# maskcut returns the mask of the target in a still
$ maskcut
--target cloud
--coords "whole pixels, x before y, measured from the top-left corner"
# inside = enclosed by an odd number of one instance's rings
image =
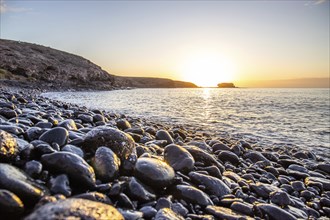
[[[31,8],[15,7],[8,6],[5,1],[6,0],[0,0],[0,13],[15,12],[17,13],[22,12],[30,11],[32,10]]]

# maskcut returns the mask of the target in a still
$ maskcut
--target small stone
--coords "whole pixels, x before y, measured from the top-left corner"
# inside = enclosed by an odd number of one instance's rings
[[[126,160],[135,148],[135,142],[131,136],[117,129],[109,127],[104,126],[100,126],[93,129],[86,134],[83,144],[83,149],[88,152],[96,152],[97,148],[103,146],[109,148],[122,160]]]
[[[253,219],[247,216],[242,215],[228,208],[217,206],[213,206],[211,205],[206,207],[206,212],[216,217],[216,219],[246,219],[251,220]]]
[[[146,219],[150,219],[154,217],[156,215],[157,211],[156,209],[150,206],[146,206],[142,207],[139,211],[143,213],[143,217]]]
[[[1,189],[0,190],[0,209],[1,217],[3,217],[5,219],[17,219],[23,214],[24,210],[24,206],[22,202],[19,197],[18,197],[13,193],[7,190]]]
[[[164,150],[164,160],[176,171],[188,172],[192,170],[193,169],[195,160],[192,156],[187,150],[180,146],[172,144],[169,144]]]
[[[35,178],[36,178],[41,174],[42,170],[42,165],[39,161],[31,160],[33,161],[29,161],[25,164],[24,169],[24,170],[30,177]]]
[[[118,121],[117,119],[116,126],[121,130],[123,130],[131,128],[131,126],[129,122],[125,119],[119,119]]]
[[[1,130],[0,131],[0,162],[7,162],[11,161],[16,157],[19,152],[16,139],[10,134],[5,131]]]
[[[160,160],[152,158],[139,158],[136,163],[135,166],[135,175],[139,180],[145,184],[156,188],[160,188],[169,186],[173,182],[175,174],[173,168],[171,167],[166,163]]]
[[[172,144],[174,143],[173,139],[169,133],[165,130],[159,130],[159,132],[158,130],[156,134],[155,137],[156,135],[156,140],[166,140],[167,142],[167,144]]]
[[[98,192],[86,192],[88,193],[84,193],[73,196],[72,198],[77,198],[84,199],[96,202],[99,202],[105,204],[112,205],[112,203],[109,197],[106,195],[102,193]]]
[[[63,174],[50,179],[50,190],[53,195],[56,194],[62,194],[67,197],[69,197],[71,194],[71,188],[70,188],[68,176],[64,174]]]
[[[155,217],[155,220],[184,220],[184,218],[180,215],[172,211],[171,209],[167,208],[162,208],[164,209],[160,209],[157,213]]]
[[[219,159],[224,162],[228,162],[227,161],[234,165],[238,165],[239,163],[239,157],[237,155],[230,151],[221,151],[219,155],[218,156]]]
[[[203,207],[210,205],[214,205],[212,201],[207,194],[200,190],[192,186],[182,185],[177,185],[175,188],[175,193],[172,195],[178,198],[176,199],[182,199],[187,202],[190,203],[197,204]]]
[[[282,207],[285,206],[289,205],[291,202],[291,201],[288,194],[286,192],[280,191],[275,191],[271,193],[270,194],[270,198],[271,202]]]
[[[115,179],[118,175],[121,162],[120,160],[114,152],[110,149],[106,147],[99,147],[96,151],[95,155],[92,161],[92,165],[96,174],[96,177],[102,181],[103,182],[109,182]]]
[[[129,193],[131,197],[131,198],[135,199],[139,201],[145,201],[143,202],[154,200],[156,199],[156,196],[152,190],[148,187],[136,179],[137,178],[132,177],[128,185]]]
[[[193,182],[197,183],[197,184],[205,186],[205,191],[207,191],[210,195],[214,195],[221,198],[222,197],[226,195],[231,193],[231,191],[229,187],[221,180],[217,178],[207,175],[201,174],[197,172],[191,172],[190,171],[189,176]]]
[[[256,213],[257,211],[258,216],[265,218],[263,217],[267,216],[269,219],[278,220],[294,220],[297,218],[288,212],[282,209],[277,206],[269,204],[261,203],[258,204],[254,205],[254,209]]]
[[[60,146],[64,146],[67,143],[69,135],[68,131],[64,128],[60,127],[57,127],[52,129],[48,131],[47,131],[40,136],[39,139],[50,144],[55,143],[56,143]]]
[[[46,154],[41,157],[41,161],[45,168],[53,172],[62,173],[68,175],[71,181],[69,181],[76,184],[79,186],[84,187],[89,189],[95,187],[95,176],[93,168],[82,158],[74,154],[67,152],[58,152],[50,154]]]
[[[69,218],[88,219],[109,219],[124,220],[124,217],[119,213],[117,209],[112,206],[98,202],[90,201],[85,199],[69,198],[71,199],[60,200],[56,202],[52,203],[48,203],[44,205],[33,211],[30,215],[25,218],[25,220],[44,219],[65,219]]]
[[[56,126],[61,127],[62,127],[69,131],[72,130],[72,131],[76,131],[77,129],[77,127],[75,121],[71,119],[67,119],[62,121]]]
[[[84,158],[84,153],[80,148],[70,144],[68,144],[64,146],[61,150],[63,151],[72,153],[77,155],[81,157],[82,158]]]

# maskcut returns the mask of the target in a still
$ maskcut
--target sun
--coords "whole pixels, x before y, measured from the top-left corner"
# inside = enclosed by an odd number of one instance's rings
[[[233,64],[230,60],[225,58],[222,56],[215,54],[201,54],[197,55],[191,56],[185,60],[182,64],[180,72],[183,80],[186,81],[192,82],[201,87],[216,87],[218,83],[225,82],[232,82],[234,79],[235,69]]]

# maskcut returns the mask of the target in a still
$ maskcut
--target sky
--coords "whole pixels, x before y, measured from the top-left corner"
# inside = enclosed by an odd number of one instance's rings
[[[329,13],[330,9],[329,0],[301,1],[187,1],[82,1],[46,0],[32,1],[0,0],[0,38],[36,43],[83,56],[100,66],[111,74],[127,76],[162,77],[190,81],[202,86],[213,86],[220,82],[236,82],[243,86],[249,86],[249,82],[303,78],[312,78],[329,77]]]

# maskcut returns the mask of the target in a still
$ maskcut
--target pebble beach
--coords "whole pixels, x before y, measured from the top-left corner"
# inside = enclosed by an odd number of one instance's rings
[[[188,126],[161,124],[147,120],[85,107],[41,97],[34,90],[0,89],[0,216],[6,219],[64,219],[68,218],[93,219],[189,219],[193,220],[212,219],[328,219],[330,215],[330,164],[328,158],[321,157],[312,152],[293,147],[267,146],[254,145],[243,140],[232,140],[215,136],[211,133],[200,132]]]

